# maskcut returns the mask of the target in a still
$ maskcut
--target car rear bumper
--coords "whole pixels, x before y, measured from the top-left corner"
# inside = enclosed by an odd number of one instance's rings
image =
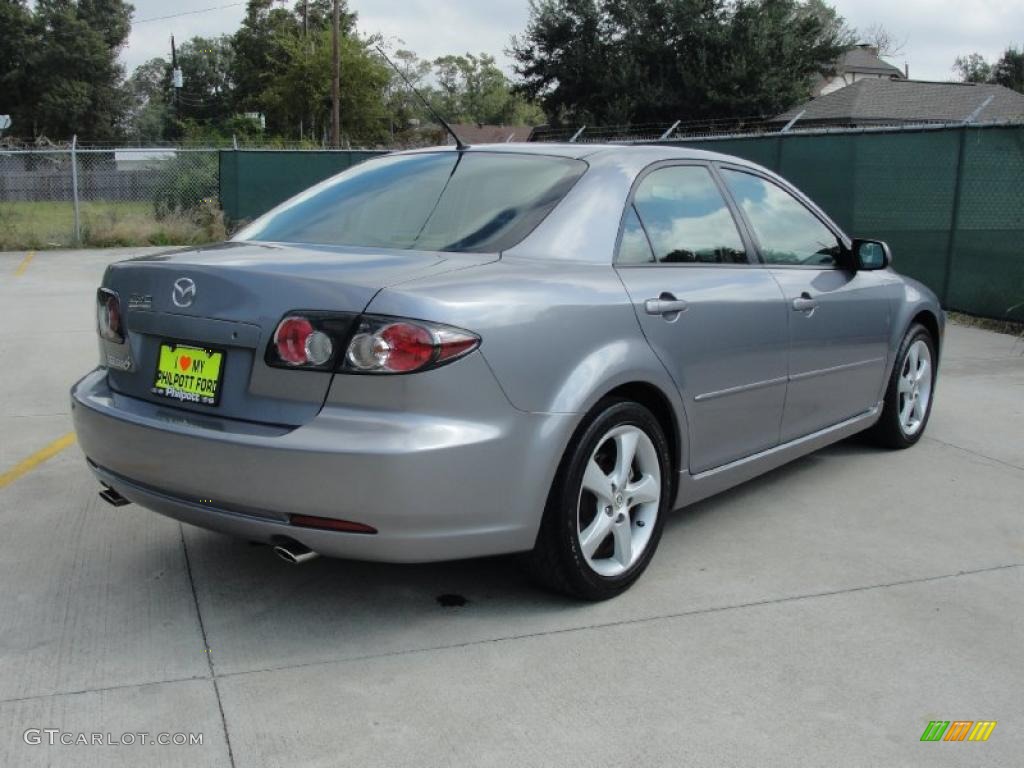
[[[273,543],[291,539],[327,556],[395,562],[426,562],[522,551],[532,547],[554,471],[575,421],[570,415],[525,414],[508,404],[481,358],[463,360],[460,378],[489,375],[497,395],[481,409],[478,387],[463,419],[402,410],[357,409],[328,402],[319,415],[301,427],[276,427],[195,414],[124,396],[109,390],[105,369],[94,370],[74,386],[71,393],[73,419],[81,447],[98,479],[138,505],[191,524],[256,541]],[[374,527],[378,533],[349,533],[296,526],[289,520],[295,514],[353,521]]]

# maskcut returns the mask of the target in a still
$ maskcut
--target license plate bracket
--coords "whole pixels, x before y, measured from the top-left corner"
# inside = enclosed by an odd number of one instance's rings
[[[186,343],[163,341],[159,345],[155,376],[151,392],[156,395],[168,399],[214,407],[218,405],[223,381],[225,354],[223,350]]]

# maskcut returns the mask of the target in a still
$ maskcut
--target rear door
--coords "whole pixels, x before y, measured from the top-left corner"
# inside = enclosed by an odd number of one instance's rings
[[[661,164],[648,169],[637,182],[626,211],[616,259],[617,270],[631,298],[645,336],[673,378],[683,398],[689,427],[689,469],[695,474],[777,445],[786,389],[788,330],[787,310],[779,287],[768,271],[751,263],[752,253],[736,223],[735,216],[710,168],[703,164]]]
[[[839,233],[801,199],[776,181],[745,169],[722,167],[721,172],[728,188],[749,225],[762,260],[785,294],[790,331],[789,382],[781,434],[782,443],[834,425],[866,411],[878,403],[885,371],[891,316],[892,277],[884,271],[852,271],[841,262],[844,246]]]

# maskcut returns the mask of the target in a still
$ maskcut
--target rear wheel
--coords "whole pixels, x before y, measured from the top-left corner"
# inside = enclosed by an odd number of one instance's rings
[[[554,590],[587,600],[601,600],[616,596],[629,587],[647,567],[657,547],[670,501],[670,462],[667,442],[659,423],[647,409],[634,402],[611,400],[600,403],[571,441],[554,482],[534,550],[527,557],[528,568],[537,581]]]
[[[900,347],[887,389],[883,405],[883,412],[872,433],[877,442],[887,447],[900,449],[912,446],[921,438],[927,425],[933,400],[937,358],[934,341],[926,328],[919,324],[914,324],[908,331]]]

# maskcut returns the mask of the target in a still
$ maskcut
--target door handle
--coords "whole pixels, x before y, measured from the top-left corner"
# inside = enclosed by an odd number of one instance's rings
[[[817,300],[811,298],[810,294],[804,291],[801,296],[793,300],[792,305],[794,311],[806,312],[811,313],[818,305]]]
[[[673,315],[687,310],[689,304],[684,300],[677,300],[673,294],[665,292],[657,299],[649,299],[645,301],[644,307],[647,314],[654,315]]]

